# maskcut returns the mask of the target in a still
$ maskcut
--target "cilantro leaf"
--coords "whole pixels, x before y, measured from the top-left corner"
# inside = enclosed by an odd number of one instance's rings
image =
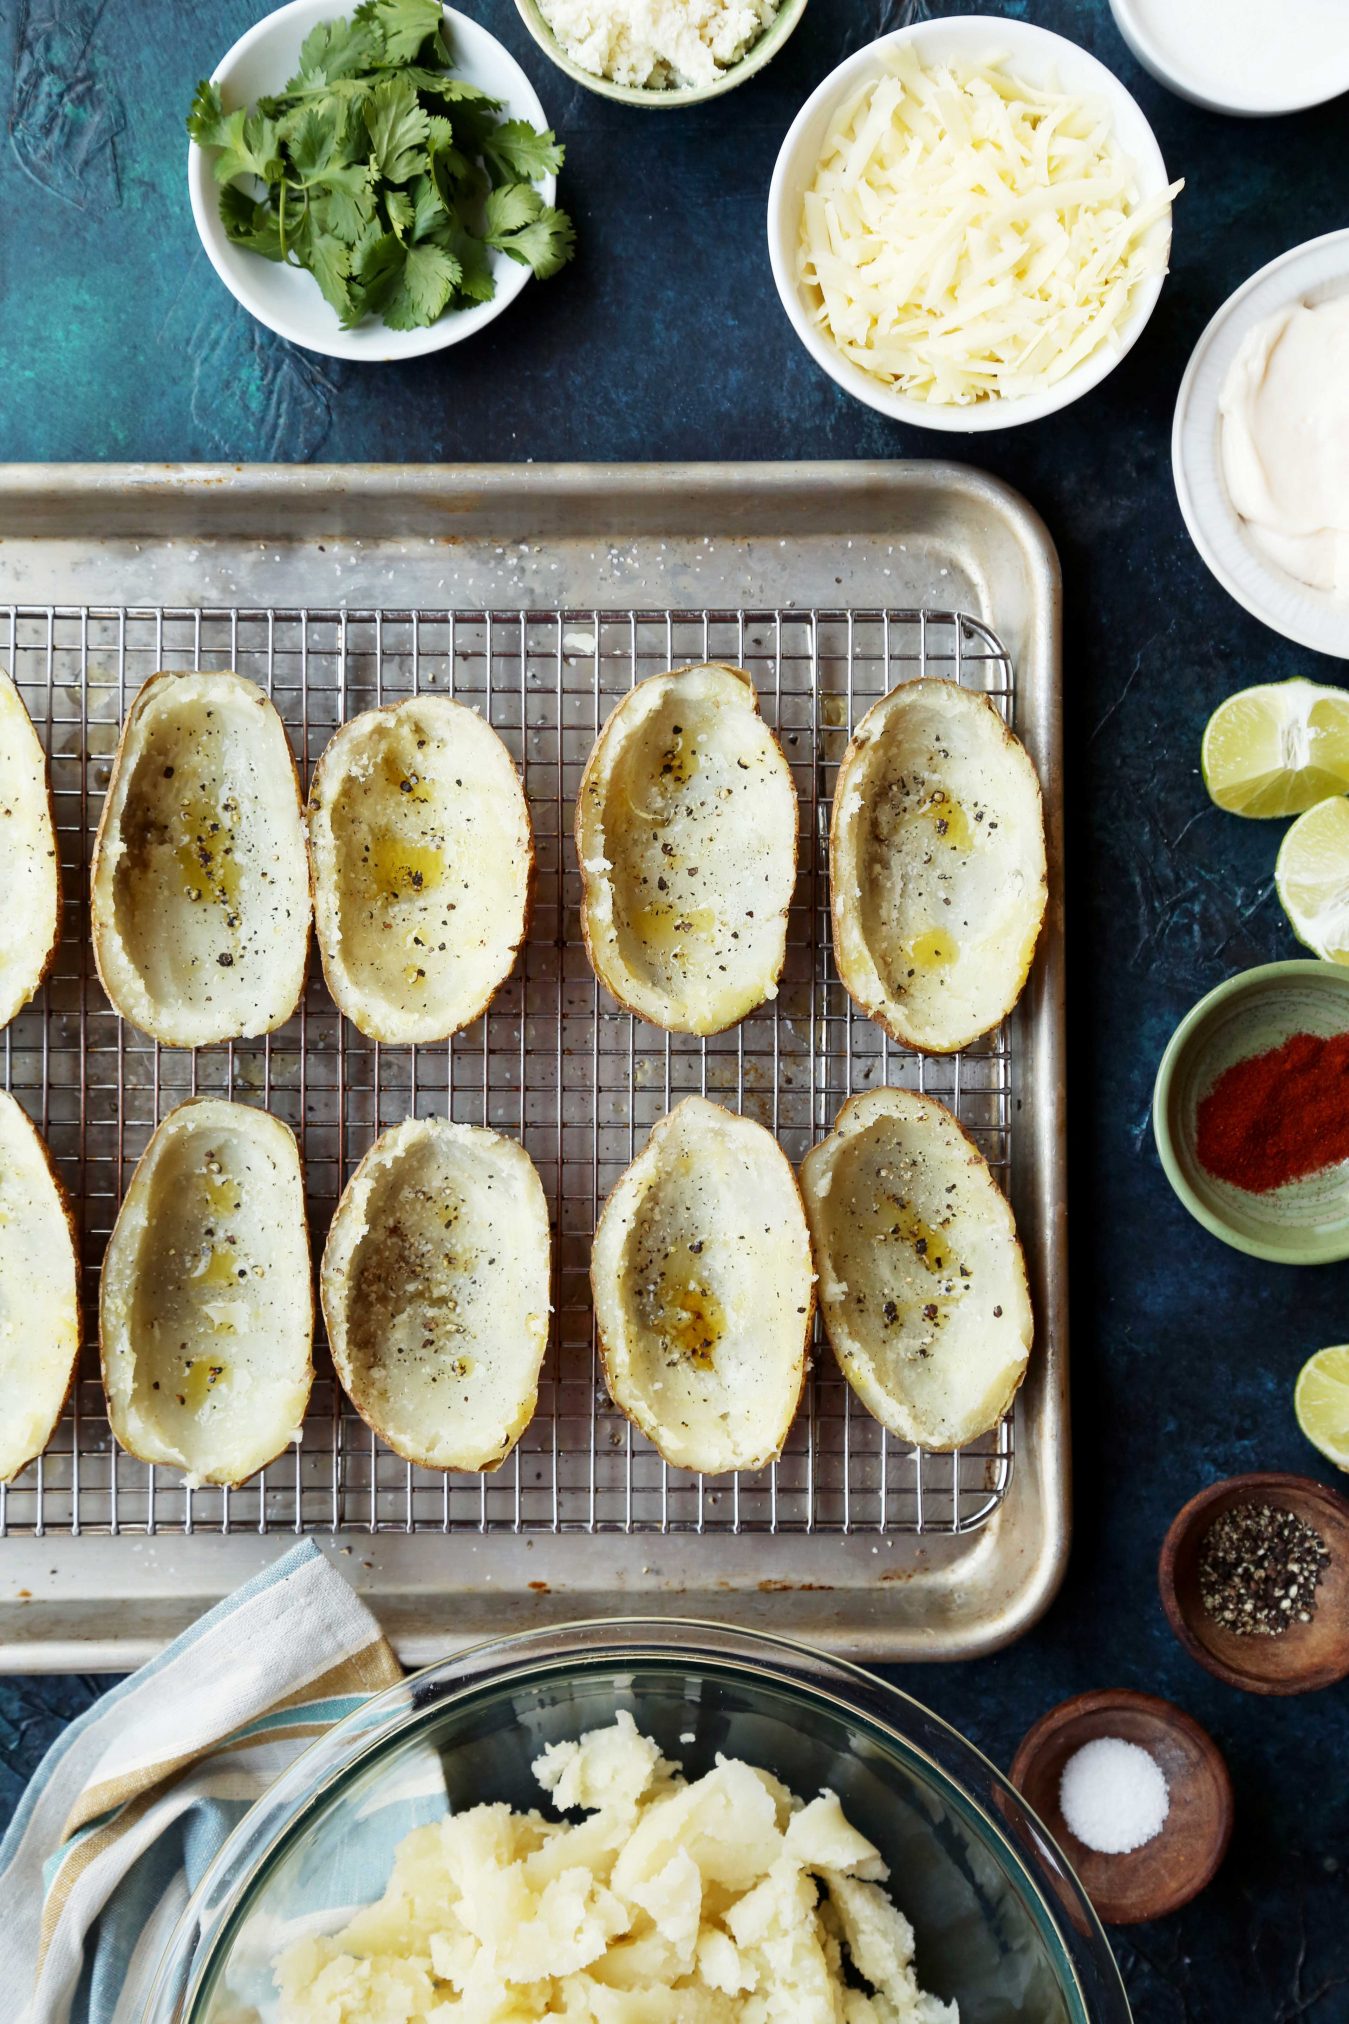
[[[435,322],[448,304],[460,277],[460,264],[448,250],[436,244],[428,242],[407,247],[402,273],[396,287],[384,305],[384,320],[391,328],[406,330],[425,326]]]
[[[482,176],[469,157],[456,145],[454,124],[449,120],[436,114],[429,121],[428,146],[428,165],[443,202],[448,206],[454,203],[460,194],[475,193],[482,183]]]
[[[549,173],[556,174],[561,167],[565,156],[565,150],[551,129],[535,130],[525,120],[506,121],[484,137],[482,152],[490,168],[502,181],[534,181]]]
[[[199,80],[186,121],[186,127],[190,137],[202,148],[220,145],[219,131],[225,118],[219,86],[212,81]]]
[[[316,231],[311,233],[307,264],[314,275],[323,294],[345,325],[351,316],[352,300],[349,284],[352,262],[352,250],[331,232]]]
[[[392,79],[377,86],[364,110],[364,119],[371,146],[371,166],[376,173],[388,182],[396,184],[409,180],[424,164],[424,152],[429,126],[429,115],[419,105],[415,89],[404,79]]]
[[[499,244],[502,237],[534,221],[543,209],[542,199],[528,183],[514,183],[501,186],[489,192],[484,205],[484,236],[489,244]]]
[[[440,0],[365,0],[356,9],[352,21],[379,33],[383,48],[382,63],[389,68],[412,63],[429,37],[440,34],[444,19]]]
[[[414,222],[414,206],[411,198],[404,189],[394,188],[385,193],[384,206],[389,225],[400,241],[406,240]]]
[[[291,166],[304,183],[321,179],[330,168],[342,169],[350,162],[346,131],[346,112],[334,101],[310,101],[284,123],[284,134],[290,157]]]
[[[283,96],[303,94],[327,87],[340,80],[352,79],[371,68],[380,54],[379,43],[358,17],[349,22],[340,18],[317,23],[302,44],[298,71],[287,83]]]
[[[410,191],[413,208],[411,236],[418,241],[447,232],[452,222],[451,218],[433,178],[425,174],[412,184]]]
[[[403,247],[392,232],[372,233],[355,248],[352,263],[352,312],[349,322],[357,322],[364,314],[380,313],[400,278],[405,256]]]
[[[453,106],[452,122],[456,144],[465,155],[476,157],[482,154],[486,139],[494,129],[497,107],[493,100],[475,99],[445,100]]]
[[[284,260],[277,218],[269,203],[259,201],[233,185],[226,185],[219,190],[219,208],[226,235],[230,242],[258,253],[276,262]]]
[[[448,104],[474,105],[484,111],[493,112],[501,110],[501,101],[492,97],[482,88],[444,72],[409,65],[399,73],[414,85],[418,91],[437,98]]]
[[[310,195],[310,208],[319,229],[330,232],[352,248],[358,243],[375,217],[376,201],[368,170],[362,164],[359,168],[344,172],[343,177],[318,186]],[[359,173],[364,181],[353,187],[348,178]]]
[[[459,298],[467,302],[483,302],[491,300],[495,294],[495,280],[488,251],[482,240],[472,235],[460,224],[455,224],[446,237],[447,248],[459,262],[462,271],[457,292]]]
[[[217,181],[224,184],[246,174],[269,182],[279,180],[282,171],[278,153],[278,131],[274,120],[259,112],[249,114],[243,107],[225,114],[218,86],[204,81],[199,84],[187,122],[188,132],[201,148],[218,150],[212,168]]]
[[[550,279],[572,258],[575,247],[575,228],[569,216],[554,207],[544,207],[537,218],[517,232],[497,237],[490,237],[488,242],[522,264],[529,265],[538,279]]]

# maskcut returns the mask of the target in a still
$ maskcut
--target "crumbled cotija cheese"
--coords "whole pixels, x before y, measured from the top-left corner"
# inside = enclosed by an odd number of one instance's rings
[[[741,58],[777,14],[779,0],[540,0],[541,13],[566,54],[584,69],[621,85],[653,88],[712,85],[724,70]]]
[[[273,1971],[281,1994],[279,2024],[498,2024],[555,2017],[615,2024],[793,2024],[827,2018],[845,2024],[959,2024],[957,2008],[921,1991],[914,1973],[914,1931],[881,1887],[888,1872],[876,1848],[847,1821],[837,1796],[827,1791],[805,1805],[768,1772],[719,1756],[714,1771],[690,1783],[621,1712],[612,1726],[546,1749],[532,1768],[559,1810],[588,1816],[565,1823],[487,1803],[416,1829],[402,1841],[386,1893],[331,1938],[303,1938],[283,1952]]]

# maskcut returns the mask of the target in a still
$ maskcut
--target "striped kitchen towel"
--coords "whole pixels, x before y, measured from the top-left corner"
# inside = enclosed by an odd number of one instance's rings
[[[33,2024],[138,2024],[156,1966],[192,1890],[229,1833],[280,1771],[325,1728],[401,1678],[401,1670],[375,1619],[312,1542],[305,1541],[239,1589],[69,1726],[43,1759],[0,1846],[0,1983],[6,2019]]]

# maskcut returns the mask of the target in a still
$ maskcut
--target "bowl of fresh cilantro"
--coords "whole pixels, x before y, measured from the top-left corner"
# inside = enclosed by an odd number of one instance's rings
[[[573,223],[554,203],[563,151],[524,72],[501,44],[476,23],[436,0],[363,0],[345,18],[333,15],[333,0],[292,0],[247,31],[197,91],[189,114],[189,196],[207,257],[236,299],[269,329],[310,350],[343,359],[401,360],[453,345],[499,315],[531,279],[554,276],[573,254]]]

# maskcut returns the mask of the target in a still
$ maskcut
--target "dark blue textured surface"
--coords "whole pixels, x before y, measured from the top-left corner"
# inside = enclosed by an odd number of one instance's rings
[[[1335,680],[1338,666],[1285,645],[1242,613],[1209,579],[1183,532],[1169,478],[1169,421],[1181,370],[1202,325],[1234,285],[1280,250],[1345,222],[1345,103],[1296,119],[1244,124],[1196,112],[1151,83],[1129,59],[1102,0],[1006,6],[1085,41],[1136,90],[1186,191],[1177,208],[1173,273],[1144,341],[1106,384],[1070,415],[1021,432],[972,439],[971,456],[1016,484],[1042,512],[1061,548],[1066,588],[1076,1545],[1067,1587],[1043,1626],[1007,1654],[974,1665],[912,1672],[905,1681],[1005,1765],[1027,1725],[1061,1696],[1092,1686],[1126,1685],[1172,1695],[1208,1725],[1229,1756],[1239,1801],[1235,1846],[1220,1880],[1185,1914],[1118,1940],[1138,2018],[1154,2024],[1341,2024],[1349,2015],[1349,1692],[1264,1704],[1219,1687],[1179,1652],[1163,1623],[1153,1578],[1158,1544],[1173,1509],[1212,1476],[1259,1465],[1324,1472],[1291,1419],[1291,1380],[1310,1349],[1349,1334],[1349,1268],[1296,1272],[1242,1259],[1196,1229],[1170,1195],[1152,1149],[1147,1103],[1156,1061],[1175,1021],[1200,992],[1236,967],[1296,952],[1270,885],[1279,825],[1245,824],[1211,810],[1198,777],[1198,738],[1208,712],[1235,686],[1296,672]],[[197,246],[184,194],[181,119],[193,84],[258,11],[254,0],[0,0],[0,58],[15,84],[0,174],[0,458],[281,460],[925,456],[946,447],[852,405],[804,357],[776,305],[763,244],[763,203],[777,144],[804,94],[843,54],[899,18],[883,0],[812,0],[801,30],[769,72],[721,105],[668,116],[627,112],[571,86],[532,49],[508,0],[473,6],[523,60],[570,152],[562,190],[582,233],[579,261],[476,342],[420,365],[359,369],[310,360],[255,329],[216,282]],[[39,1752],[99,1682],[0,1682],[0,1810],[7,1812]]]

